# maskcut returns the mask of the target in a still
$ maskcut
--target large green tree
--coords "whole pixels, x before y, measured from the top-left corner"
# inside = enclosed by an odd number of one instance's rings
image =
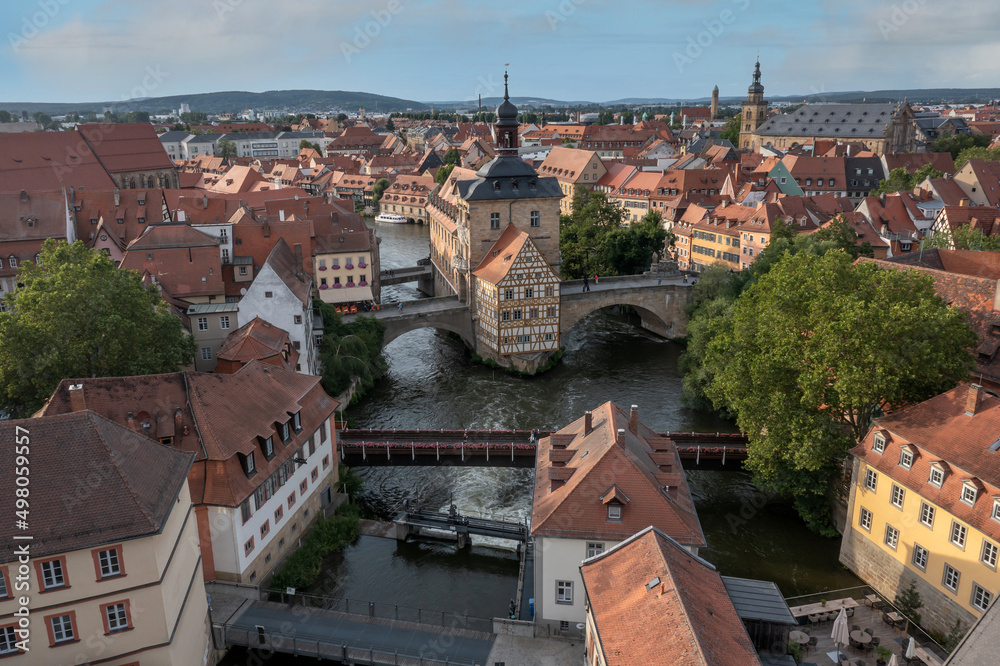
[[[70,244],[48,239],[43,246],[38,265],[28,262],[22,265],[18,277],[19,288],[5,297],[6,312],[0,313],[0,408],[14,415],[24,416],[39,408],[61,380],[67,378],[127,376],[174,371],[193,360],[195,345],[192,338],[184,334],[180,319],[172,314],[153,286],[145,287],[137,273],[118,269],[106,255],[91,251],[80,241]]]
[[[764,489],[793,494],[800,512],[815,528],[829,527],[815,511],[836,473],[836,465],[869,428],[872,419],[889,405],[897,407],[924,400],[953,386],[971,372],[976,338],[963,312],[948,306],[934,291],[932,278],[917,272],[882,269],[870,262],[856,263],[849,253],[835,250],[819,255],[808,252],[788,253],[734,302],[730,326],[708,342],[704,365],[712,377],[706,392],[715,405],[727,407],[750,438],[748,466]]]
[[[931,147],[931,152],[947,152],[951,154],[953,159],[957,159],[960,153],[966,149],[980,147],[986,148],[991,143],[991,137],[987,135],[955,134],[949,134],[934,141]]]
[[[881,181],[878,188],[873,189],[871,195],[889,194],[901,191],[909,191],[921,183],[927,178],[940,178],[943,174],[934,168],[929,162],[916,171],[911,175],[906,168],[896,168],[891,171],[888,179]]]
[[[238,155],[238,149],[236,143],[227,137],[224,137],[218,142],[219,156],[225,159],[235,159]]]
[[[374,385],[374,380],[388,370],[382,351],[382,341],[386,326],[372,316],[357,316],[353,322],[345,324],[332,305],[316,300],[313,305],[320,311],[324,324],[324,334],[319,353],[321,368],[321,381],[325,391],[331,395],[338,395],[351,386],[352,381],[356,381],[356,396]]]
[[[729,140],[733,146],[739,146],[739,137],[742,117],[741,113],[729,119],[726,123],[722,132],[720,133],[719,138]]]
[[[389,179],[381,178],[376,181],[373,187],[373,201],[377,206],[385,191],[390,185]]]
[[[986,236],[981,228],[973,228],[970,224],[965,224],[952,231],[936,232],[931,238],[922,240],[922,248],[927,249],[932,248],[999,252],[1000,248],[1000,236]]]

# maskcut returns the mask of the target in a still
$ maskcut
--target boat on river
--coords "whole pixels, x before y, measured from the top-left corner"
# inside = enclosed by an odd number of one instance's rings
[[[389,213],[380,213],[375,219],[376,222],[395,224],[406,224],[408,219],[403,216]]]

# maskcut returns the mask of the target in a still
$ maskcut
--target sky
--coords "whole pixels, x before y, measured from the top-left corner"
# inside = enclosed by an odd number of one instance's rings
[[[504,66],[509,62],[511,95],[601,102],[631,97],[705,98],[717,84],[721,95],[744,97],[759,52],[766,97],[843,91],[939,87],[960,88],[1000,87],[1000,40],[994,39],[1000,22],[1000,1],[987,0],[492,0],[6,0],[0,6],[6,39],[0,50],[0,100],[11,102],[90,102],[232,90],[260,91],[304,88],[371,92],[418,101],[471,100],[502,94]]]

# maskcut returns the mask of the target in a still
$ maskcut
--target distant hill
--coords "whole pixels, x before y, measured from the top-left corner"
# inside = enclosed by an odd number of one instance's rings
[[[59,103],[0,102],[0,109],[19,112],[25,109],[29,114],[39,111],[52,115],[62,115],[69,112],[101,112],[106,106],[118,111],[145,111],[151,113],[167,113],[178,109],[181,103],[187,103],[193,111],[215,114],[229,111],[237,113],[246,109],[286,109],[291,112],[342,110],[352,112],[363,107],[367,112],[422,111],[430,109],[425,103],[363,92],[306,90],[282,90],[261,92],[233,91],[167,96],[114,102]]]

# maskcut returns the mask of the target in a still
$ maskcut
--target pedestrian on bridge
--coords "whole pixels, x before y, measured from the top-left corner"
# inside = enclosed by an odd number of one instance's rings
[[[590,290],[588,277],[585,275],[583,279],[583,287],[582,291],[585,292],[589,292]]]
[[[599,283],[599,275],[595,273],[594,280],[595,285],[598,285]]]
[[[403,306],[402,302],[399,302],[397,307],[399,311],[402,311],[403,307]]]
[[[659,287],[662,283],[662,275],[658,275],[657,280],[657,284]]]

